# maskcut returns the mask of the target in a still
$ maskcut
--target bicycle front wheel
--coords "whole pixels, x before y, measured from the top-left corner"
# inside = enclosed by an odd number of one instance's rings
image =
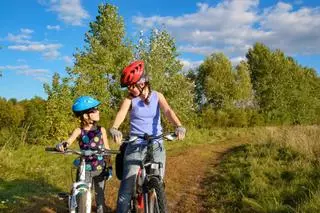
[[[167,211],[167,205],[166,198],[163,185],[157,177],[152,177],[149,181],[148,185],[149,193],[149,212],[152,213],[166,213]]]
[[[77,202],[78,204],[77,211],[75,212],[80,213],[90,213],[91,211],[91,199],[90,192],[88,191],[84,191],[86,192],[79,193],[77,196]]]

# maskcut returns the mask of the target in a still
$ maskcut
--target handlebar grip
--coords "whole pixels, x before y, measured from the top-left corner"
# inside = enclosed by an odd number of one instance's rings
[[[54,152],[52,151],[56,152],[59,151],[54,147],[47,147],[46,146],[45,151]]]

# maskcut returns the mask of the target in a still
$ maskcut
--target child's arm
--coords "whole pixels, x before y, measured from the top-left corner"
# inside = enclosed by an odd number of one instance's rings
[[[104,144],[104,145],[106,149],[110,149],[107,137],[106,129],[103,127],[101,127],[102,137]]]
[[[64,143],[66,143],[66,147],[70,146],[76,139],[81,134],[81,130],[80,128],[76,128],[73,132],[68,139],[56,145],[56,149],[59,151],[63,152],[64,150],[63,142]]]

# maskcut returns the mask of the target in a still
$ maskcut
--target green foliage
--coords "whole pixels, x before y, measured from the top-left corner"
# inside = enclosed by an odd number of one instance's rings
[[[129,43],[124,41],[124,28],[123,19],[118,14],[117,8],[109,4],[103,4],[99,6],[98,11],[99,15],[97,16],[95,21],[90,23],[90,29],[86,34],[86,49],[75,54],[75,64],[73,68],[69,68],[68,72],[74,82],[73,92],[76,97],[82,95],[90,95],[95,97],[105,104],[100,107],[105,114],[110,112],[110,108],[118,106],[122,95],[119,84],[119,77],[122,69],[132,57],[132,49]]]
[[[213,54],[205,59],[205,61],[200,65],[196,82],[198,82],[195,84],[199,87],[198,92],[200,92],[197,97],[204,97],[208,105],[210,105],[214,109],[221,109],[228,108],[231,104],[234,98],[234,91],[235,87],[233,74],[232,71],[232,67],[231,63],[227,57],[224,54],[220,53],[218,54]]]
[[[71,107],[73,103],[73,98],[70,88],[68,84],[68,79],[65,78],[61,80],[59,74],[55,73],[52,82],[52,86],[46,85],[45,86],[46,93],[48,94],[48,98],[46,106],[46,115],[45,119],[46,123],[46,127],[48,128],[48,134],[47,132],[48,139],[53,140],[57,142],[61,141],[67,137],[75,127],[75,120],[72,115]]]
[[[147,74],[152,78],[151,82],[152,88],[164,94],[170,105],[175,111],[181,119],[183,123],[187,122],[192,122],[192,116],[194,111],[193,98],[193,84],[181,73],[182,65],[177,58],[178,55],[174,40],[166,30],[153,30],[149,39],[151,41],[143,41],[141,38],[137,51],[139,57],[145,61]]]
[[[264,45],[260,43],[256,43],[253,48],[248,51],[247,56],[253,88],[255,92],[255,97],[262,113],[268,123],[285,124],[302,124],[315,122],[315,118],[319,116],[317,112],[320,101],[318,93],[319,87],[319,78],[314,70],[302,67],[290,57],[286,57],[280,50],[272,51]]]
[[[0,129],[5,128],[17,127],[20,125],[24,118],[24,111],[23,107],[19,104],[16,103],[16,101],[12,100],[7,101],[6,99],[0,98]]]
[[[85,50],[79,51],[75,54],[75,62],[74,67],[67,69],[69,75],[68,78],[63,78],[60,83],[60,77],[56,74],[53,79],[52,86],[46,85],[45,87],[48,95],[47,110],[47,121],[49,125],[48,138],[52,138],[56,140],[61,140],[66,137],[75,126],[76,122],[72,115],[71,108],[74,99],[83,95],[90,95],[96,98],[102,103],[100,107],[101,115],[103,124],[110,124],[107,119],[111,118],[119,104],[122,95],[119,84],[119,77],[122,69],[128,62],[132,58],[131,47],[129,43],[124,41],[124,27],[122,17],[119,16],[116,7],[109,4],[101,4],[98,9],[99,14],[94,22],[90,22],[90,29],[86,34],[86,43]]]
[[[243,61],[241,61],[239,65],[237,65],[234,75],[235,81],[234,94],[235,92],[234,97],[236,104],[237,108],[249,108],[254,106],[254,101],[252,85],[250,75],[249,68],[247,63]]]
[[[20,102],[20,104],[24,106],[25,112],[25,117],[23,121],[22,130],[22,138],[23,142],[31,144],[40,144],[44,142],[46,138],[49,128],[49,126],[46,120],[47,113],[46,108],[47,110],[47,102],[43,99],[39,97],[35,97],[30,100],[25,100]]]

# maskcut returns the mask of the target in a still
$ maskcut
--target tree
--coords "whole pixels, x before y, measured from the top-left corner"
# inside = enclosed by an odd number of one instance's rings
[[[72,112],[71,107],[73,102],[73,98],[69,84],[69,79],[65,78],[60,79],[60,75],[56,72],[53,77],[51,87],[47,84],[44,85],[44,88],[48,96],[46,108],[46,124],[48,131],[47,135],[49,140],[54,140],[58,142],[66,138],[70,133],[72,129],[74,129],[76,124],[73,115],[72,117]]]
[[[132,48],[130,44],[124,40],[124,26],[122,17],[119,16],[116,7],[109,4],[103,4],[98,6],[98,15],[95,21],[90,23],[90,30],[86,33],[86,37],[85,41],[87,45],[83,51],[79,51],[75,55],[75,64],[73,68],[69,68],[68,72],[75,84],[73,91],[75,97],[82,95],[90,95],[100,100],[104,104],[100,107],[104,113],[109,113],[111,109],[118,105],[122,95],[119,84],[119,77],[122,69],[132,58]]]
[[[198,97],[206,100],[206,105],[213,109],[225,109],[231,106],[235,97],[235,93],[234,92],[235,88],[234,79],[231,62],[229,60],[224,54],[220,53],[217,54],[213,54],[206,58],[204,62],[199,66],[197,78],[196,83],[198,90]]]
[[[290,124],[309,123],[314,119],[310,119],[316,116],[316,111],[319,101],[316,90],[319,89],[319,82],[314,70],[301,67],[292,57],[285,56],[283,52],[279,50],[272,51],[264,45],[260,43],[256,43],[248,52],[246,56],[248,60],[251,78],[256,99],[260,108],[261,112],[269,123]]]
[[[19,103],[23,106],[25,110],[25,114],[23,122],[23,133],[21,134],[24,134],[25,142],[31,144],[37,144],[44,143],[50,126],[48,125],[47,124],[46,116],[47,110],[46,112],[47,103],[45,100],[40,97],[35,97],[29,100],[24,100]]]
[[[236,101],[243,107],[239,106],[239,107],[244,108],[254,104],[253,103],[253,92],[249,69],[248,65],[245,61],[241,61],[239,65],[237,65],[235,74],[235,82],[236,86],[235,87],[235,97]]]
[[[20,126],[24,118],[24,108],[19,104],[13,102],[9,100],[8,102],[5,98],[0,98],[0,129],[5,128],[16,128]]]
[[[140,39],[138,47],[136,51],[139,58],[145,61],[145,65],[146,71],[151,78],[152,88],[164,94],[171,106],[177,113],[183,122],[192,121],[192,115],[194,111],[193,96],[193,84],[181,73],[182,65],[178,58],[177,48],[176,48],[174,39],[170,35],[165,29],[157,30],[159,29],[153,29],[149,38],[149,40]]]

